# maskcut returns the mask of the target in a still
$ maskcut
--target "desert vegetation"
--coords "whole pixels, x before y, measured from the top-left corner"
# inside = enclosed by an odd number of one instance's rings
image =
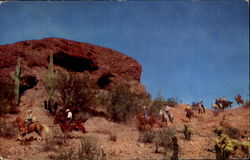
[[[106,156],[102,148],[99,146],[97,137],[89,136],[85,136],[80,142],[80,144],[78,144],[77,149],[72,148],[70,149],[65,150],[61,150],[60,149],[59,154],[49,156],[48,159],[53,160],[75,160],[83,160],[81,159],[88,160],[94,160],[92,159],[99,160],[105,160],[106,158]]]
[[[189,127],[191,126],[189,126],[186,124],[185,123],[183,133],[185,137],[185,139],[190,140],[191,138],[192,133],[192,129]]]
[[[0,137],[7,138],[9,139],[16,138],[16,137],[18,133],[17,126],[14,125],[14,124],[7,121],[6,120],[5,118],[0,117]]]
[[[6,82],[2,79],[0,79],[0,113],[9,113],[9,112],[13,113],[13,112],[15,113],[16,108],[13,104],[14,99],[15,95],[14,97],[13,87],[12,84]]]
[[[235,128],[225,127],[218,127],[213,130],[214,132],[217,136],[218,137],[214,139],[214,147],[216,154],[216,158],[219,159],[237,158],[241,158],[248,157],[249,155],[249,149],[250,143],[247,141],[240,141],[240,136],[239,134],[235,134]],[[233,133],[232,131],[233,129]]]
[[[149,129],[141,131],[138,138],[138,141],[145,143],[154,143],[155,145],[155,152],[158,153],[162,153],[165,158],[167,159],[171,158],[172,159],[178,159],[179,150],[178,139],[176,135],[177,133],[175,128],[166,128],[168,129],[163,129],[156,131]]]

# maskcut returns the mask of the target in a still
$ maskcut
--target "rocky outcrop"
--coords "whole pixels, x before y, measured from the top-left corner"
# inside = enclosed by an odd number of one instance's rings
[[[74,41],[57,38],[44,38],[46,39],[36,40],[23,41],[12,44],[4,45],[0,46],[0,74],[4,77],[9,77],[9,73],[14,70],[18,57],[22,57],[22,67],[24,72],[31,73],[34,68],[41,68],[41,70],[45,70],[48,64],[49,56],[52,52],[54,55],[54,63],[57,68],[63,69],[71,72],[90,73],[90,78],[96,85],[95,87],[102,89],[112,89],[112,84],[121,83],[133,84],[132,91],[137,89],[139,85],[139,94],[145,93],[146,91],[144,87],[140,83],[140,78],[142,69],[140,64],[134,59],[111,49],[106,48],[86,43],[82,43]]]

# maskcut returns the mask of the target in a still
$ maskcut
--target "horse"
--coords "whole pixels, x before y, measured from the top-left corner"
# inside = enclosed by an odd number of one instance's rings
[[[198,103],[193,103],[192,106],[193,109],[198,110],[198,113],[201,114],[203,114],[201,113],[205,114],[205,108],[200,105],[202,104]]]
[[[143,130],[144,129],[148,126],[151,128],[153,128],[156,124],[160,126],[158,127],[162,127],[164,126],[153,117],[151,115],[148,119],[144,118],[145,117],[139,114],[136,114],[135,116],[136,118],[139,122],[138,128],[139,130]]]
[[[238,105],[243,106],[244,104],[244,100],[240,99],[242,98],[236,97],[235,98],[235,99]]]
[[[159,113],[162,118],[162,121],[168,123],[168,122],[172,122],[173,124],[174,119],[173,115],[169,112],[165,112],[165,111],[161,109]]]
[[[56,117],[53,122],[53,124],[56,124],[54,125],[58,124],[60,126],[61,130],[65,135],[66,132],[70,132],[74,130],[74,131],[78,131],[80,130],[83,134],[87,133],[87,132],[84,127],[81,123],[84,123],[87,119],[85,121],[79,120],[74,120],[69,124],[71,125],[66,124],[64,119],[59,119],[61,118]]]
[[[212,104],[211,107],[212,108],[215,110],[219,110],[220,108],[220,106],[216,104]]]
[[[185,109],[186,113],[186,117],[190,120],[188,121],[191,121],[191,118],[195,116],[193,110],[191,109]]]
[[[230,108],[233,102],[225,100],[217,99],[216,100],[215,104],[216,104],[223,110],[225,110],[225,108]]]
[[[37,122],[32,122],[27,128],[25,122],[22,118],[18,116],[15,120],[14,123],[15,121],[18,125],[19,130],[18,139],[21,141],[23,141],[23,137],[27,134],[34,132],[35,132],[39,135],[38,140],[39,141],[43,140],[42,139],[42,133],[45,128],[46,133],[47,132],[50,130],[45,126],[44,126]]]

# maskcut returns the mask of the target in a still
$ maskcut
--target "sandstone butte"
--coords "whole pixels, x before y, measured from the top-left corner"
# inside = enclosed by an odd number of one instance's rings
[[[42,78],[41,73],[45,72],[48,65],[49,56],[52,52],[54,56],[54,65],[69,72],[88,73],[92,82],[98,87],[102,89],[108,89],[112,88],[112,83],[123,83],[130,84],[132,90],[140,94],[145,94],[146,92],[144,86],[140,84],[140,78],[142,70],[141,65],[134,59],[122,53],[120,53],[111,49],[102,47],[87,43],[83,43],[59,38],[44,38],[46,39],[36,40],[21,41],[13,44],[9,44],[0,46],[0,74],[8,80],[10,80],[9,73],[14,70],[18,57],[22,57],[22,71],[31,75],[34,79],[39,81]],[[28,83],[22,82],[21,86]]]

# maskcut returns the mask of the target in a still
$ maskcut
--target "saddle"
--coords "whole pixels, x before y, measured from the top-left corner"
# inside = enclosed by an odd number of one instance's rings
[[[34,124],[33,120],[32,122],[26,122],[26,133],[28,133],[29,128],[31,124]]]

